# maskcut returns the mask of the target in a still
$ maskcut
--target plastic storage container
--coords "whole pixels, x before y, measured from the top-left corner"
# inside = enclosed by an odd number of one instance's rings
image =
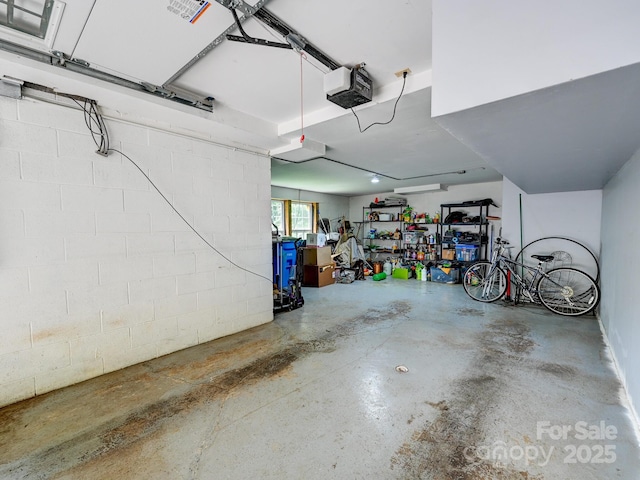
[[[441,268],[431,267],[430,271],[431,275],[431,281],[441,283],[455,284],[459,282],[459,268],[445,268],[443,271]]]
[[[478,260],[479,253],[479,249],[477,245],[471,245],[459,244],[455,246],[456,260],[461,262],[465,262],[474,261]]]
[[[288,288],[289,284],[289,279],[295,275],[296,256],[297,254],[295,241],[285,241],[281,243],[273,243],[273,249],[280,248],[280,254],[278,255],[274,251],[273,260],[273,270],[274,276],[273,280],[275,284],[284,288]],[[278,281],[278,275],[281,279],[282,283],[280,285]],[[279,256],[281,260],[279,265],[277,259]]]
[[[395,268],[392,273],[392,277],[394,278],[401,279],[408,279],[409,277],[409,269],[400,267],[399,268]]]

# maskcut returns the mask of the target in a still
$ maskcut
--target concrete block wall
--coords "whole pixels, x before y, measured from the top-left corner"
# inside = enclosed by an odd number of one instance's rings
[[[122,154],[98,155],[80,110],[29,99],[17,100],[0,97],[0,358],[0,407],[17,401],[245,329],[272,321],[270,214],[270,164],[268,158],[162,130],[106,119],[112,146],[133,159],[200,234],[231,261],[251,272],[236,267],[204,243],[170,208],[139,171]]]

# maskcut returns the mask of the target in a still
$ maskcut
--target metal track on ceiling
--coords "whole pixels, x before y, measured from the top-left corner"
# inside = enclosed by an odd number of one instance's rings
[[[242,0],[214,0],[219,4],[232,11],[239,10],[244,14],[241,18],[234,15],[237,19],[237,23],[233,23],[219,35],[186,64],[167,80],[162,86],[166,88],[173,88],[172,84],[182,75],[210,52],[222,43],[224,40],[231,39],[238,41],[247,41],[246,38],[233,36],[230,33],[237,29],[241,29],[241,23],[245,21],[252,16],[281,35],[286,38],[292,35],[303,41],[300,49],[314,58],[324,65],[330,70],[334,70],[342,66],[301,36],[300,34],[272,13],[264,8],[269,0],[260,0],[253,7]]]
[[[136,82],[92,68],[88,62],[70,57],[64,53],[56,51],[47,53],[4,40],[0,40],[0,50],[15,54],[46,64],[59,67],[113,84],[211,112],[213,108],[213,97],[204,97],[191,93],[172,84],[178,78],[226,39],[232,37],[231,32],[237,28],[241,28],[240,23],[253,16],[260,21],[284,37],[294,47],[307,53],[331,70],[339,68],[339,64],[318,49],[287,24],[264,8],[269,0],[260,0],[253,6],[241,0],[214,0],[219,4],[233,12],[237,22],[233,23],[219,35],[161,86],[155,85],[145,82]],[[0,24],[40,38],[45,35],[51,10],[54,4],[53,0],[45,0],[42,13],[34,12],[15,5],[14,0],[0,0],[0,4],[6,5],[6,19],[0,18]],[[14,20],[14,8],[39,18],[39,29],[34,32],[33,27],[28,31],[16,27]],[[243,17],[237,17],[234,10],[242,11]],[[247,41],[246,37],[240,37],[238,41]],[[265,41],[263,45],[274,43]]]
[[[88,63],[81,60],[71,58],[61,52],[47,53],[10,42],[0,39],[0,50],[52,66],[63,68],[67,70],[140,92],[146,93],[158,97],[209,112],[213,112],[213,97],[201,97],[191,93],[149,84],[144,82],[138,83],[92,68]]]

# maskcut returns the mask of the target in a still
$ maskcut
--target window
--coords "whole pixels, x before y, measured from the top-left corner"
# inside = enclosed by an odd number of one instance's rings
[[[57,0],[0,0],[0,35],[0,39],[12,41],[20,40],[20,42],[32,47],[51,49],[56,35],[65,4]]]
[[[278,229],[279,234],[293,237],[306,239],[306,234],[315,232],[317,204],[312,202],[303,202],[287,200],[271,200],[271,212],[272,222]]]
[[[276,227],[280,235],[283,235],[285,232],[285,228],[284,201],[280,200],[271,200],[271,216],[272,222]]]
[[[42,1],[19,2],[16,4],[15,0],[0,0],[0,24],[4,25],[30,35],[43,39],[45,36],[49,18],[54,4],[52,0],[44,2]]]
[[[291,234],[293,237],[306,239],[306,233],[314,233],[313,224],[313,205],[309,203],[291,202]]]

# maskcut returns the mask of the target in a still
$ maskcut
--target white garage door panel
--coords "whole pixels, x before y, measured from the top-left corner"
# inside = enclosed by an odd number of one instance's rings
[[[234,22],[231,12],[214,1],[209,3],[191,0],[97,0],[94,8],[72,56],[86,61],[96,68],[119,74],[125,77],[161,85]],[[198,18],[198,8],[206,8]]]

